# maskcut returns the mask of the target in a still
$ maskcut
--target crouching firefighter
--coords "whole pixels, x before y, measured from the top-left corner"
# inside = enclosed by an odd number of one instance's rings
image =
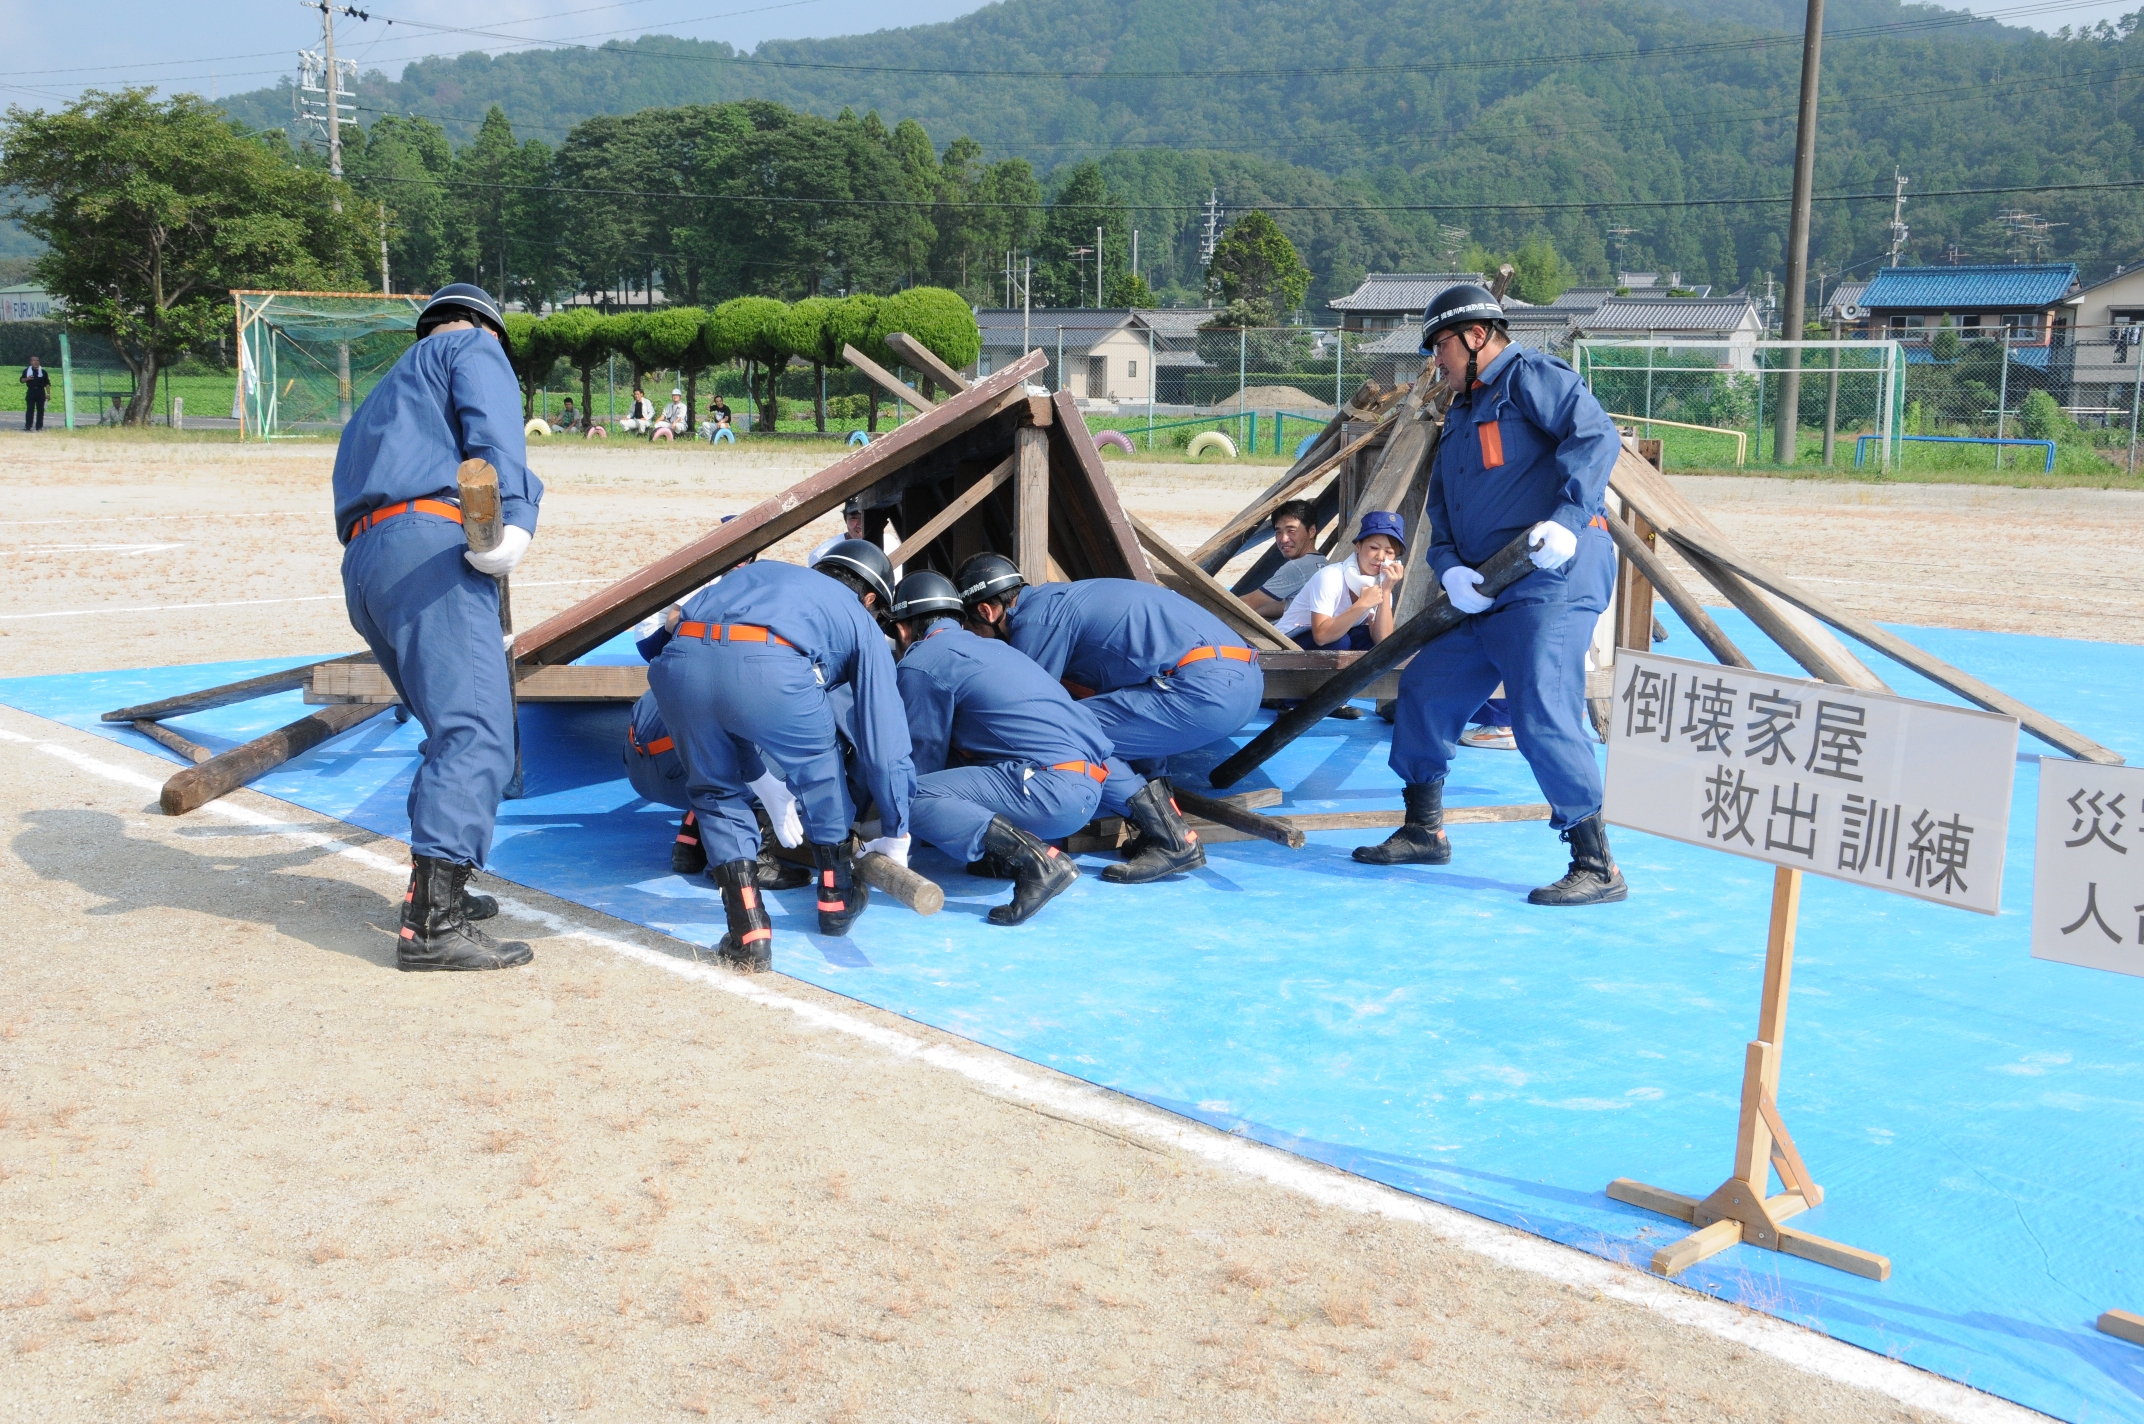
[[[1390,839],[1354,851],[1354,860],[1372,864],[1445,864],[1452,855],[1442,824],[1442,790],[1454,748],[1471,715],[1501,680],[1506,690],[1513,734],[1552,809],[1552,825],[1570,846],[1571,866],[1563,879],[1528,894],[1534,905],[1574,906],[1625,900],[1628,890],[1611,856],[1601,814],[1603,786],[1583,703],[1592,632],[1612,589],[1616,558],[1601,504],[1621,441],[1607,413],[1566,363],[1509,343],[1501,306],[1487,289],[1460,284],[1437,296],[1426,315],[1421,344],[1456,397],[1435,456],[1424,515],[1433,533],[1428,563],[1455,607],[1473,617],[1418,652],[1402,674],[1389,763],[1405,783],[1406,822]],[[1492,599],[1480,595],[1478,565],[1521,534],[1528,534],[1534,570]]]
[[[1177,593],[1133,580],[1093,579],[1028,588],[1016,566],[1003,556],[985,553],[965,561],[956,579],[972,630],[1002,639],[1075,691],[1132,774],[1112,776],[1103,789],[1102,810],[1129,820],[1139,835],[1127,848],[1127,862],[1104,870],[1103,880],[1138,884],[1205,865],[1205,850],[1181,817],[1166,780],[1157,775],[1170,755],[1203,747],[1238,730],[1257,712],[1264,689],[1255,653],[1218,619]]]
[[[697,816],[690,806],[684,760],[651,691],[636,701],[627,724],[623,762],[629,783],[643,799],[684,812],[671,840],[671,868],[688,877],[706,872],[709,863]],[[746,788],[757,803],[755,818],[760,824],[761,837],[756,860],[756,884],[761,891],[798,889],[811,881],[808,873],[775,857],[774,844],[793,849],[803,843],[796,798],[771,768]]]
[[[863,541],[843,541],[811,568],[763,561],[735,570],[688,599],[673,637],[649,665],[650,686],[686,767],[686,792],[723,900],[728,931],[717,950],[723,962],[753,973],[772,966],[772,928],[756,878],[760,832],[749,801],[752,784],[767,774],[760,747],[780,765],[787,789],[794,794],[813,862],[820,933],[841,936],[868,905],[868,888],[855,874],[847,840],[857,811],[847,786],[842,740],[829,693],[846,687],[853,695],[852,736],[860,779],[876,803],[883,835],[864,845],[906,866],[914,779],[906,720],[891,654],[877,621],[891,602],[890,567],[882,550]]]
[[[333,478],[336,527],[345,548],[341,570],[351,622],[426,735],[408,798],[413,871],[398,931],[397,968],[407,971],[489,970],[526,964],[534,957],[526,942],[496,942],[470,922],[496,914],[496,901],[467,892],[467,879],[487,859],[499,803],[515,764],[514,714],[508,662],[500,637],[498,576],[510,572],[526,552],[535,530],[542,485],[527,468],[519,386],[506,354],[503,321],[490,296],[477,286],[452,283],[435,294],[418,315],[417,338],[353,414],[337,449]],[[456,500],[458,466],[472,457],[488,461],[497,472],[504,537],[484,554],[468,549]]]
[[[892,616],[901,654],[897,674],[918,776],[911,816],[916,835],[980,873],[997,873],[1014,880],[1013,899],[988,913],[992,924],[1020,925],[1079,878],[1074,864],[1050,840],[1071,834],[1092,819],[1110,775],[1111,744],[1098,725],[1039,665],[1001,642],[976,636],[961,626],[965,607],[952,581],[928,570],[907,576],[897,590]],[[1122,763],[1115,763],[1116,775],[1139,781]]]

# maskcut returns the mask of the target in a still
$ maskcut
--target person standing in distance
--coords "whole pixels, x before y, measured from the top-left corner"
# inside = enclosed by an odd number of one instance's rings
[[[514,770],[514,714],[507,659],[500,635],[498,578],[516,567],[533,538],[543,486],[527,468],[519,386],[506,355],[503,321],[489,294],[473,284],[451,284],[434,295],[418,315],[417,339],[359,406],[341,436],[333,473],[336,529],[345,547],[342,572],[350,621],[426,734],[408,799],[413,870],[399,929],[396,966],[404,971],[497,969],[526,964],[534,957],[527,943],[494,941],[470,922],[496,913],[496,902],[465,890],[469,874],[485,864],[502,793]],[[472,457],[485,459],[498,473],[503,530],[498,547],[482,554],[468,549],[456,500],[458,466]]]
[[[42,366],[40,357],[33,355],[18,380],[25,388],[24,431],[42,430],[45,410],[51,383],[50,374]]]
[[[1424,514],[1431,531],[1429,567],[1467,623],[1424,647],[1402,673],[1389,763],[1405,782],[1406,823],[1385,843],[1357,848],[1353,859],[1367,864],[1447,864],[1452,850],[1442,827],[1442,790],[1454,748],[1470,717],[1501,679],[1507,693],[1513,734],[1552,809],[1552,825],[1570,846],[1571,866],[1563,879],[1528,894],[1534,905],[1578,906],[1624,900],[1629,892],[1611,856],[1601,814],[1603,783],[1584,709],[1587,657],[1594,627],[1612,589],[1616,561],[1602,502],[1621,439],[1606,411],[1567,364],[1509,342],[1501,305],[1486,288],[1464,283],[1439,294],[1426,313],[1421,343],[1455,397],[1434,461]],[[1477,566],[1522,533],[1528,536],[1534,570],[1492,599],[1479,594]]]

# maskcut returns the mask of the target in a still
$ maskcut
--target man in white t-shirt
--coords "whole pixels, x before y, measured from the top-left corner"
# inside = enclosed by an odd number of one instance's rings
[[[683,390],[674,388],[669,403],[666,407],[658,424],[667,429],[673,438],[689,434],[691,429],[690,411],[683,399]]]
[[[1393,512],[1375,511],[1364,514],[1355,541],[1355,551],[1345,562],[1324,566],[1297,593],[1277,625],[1281,632],[1320,649],[1366,651],[1392,632],[1395,595],[1404,571],[1405,539],[1403,519]]]
[[[1282,615],[1303,586],[1326,565],[1316,548],[1317,519],[1313,503],[1307,500],[1291,500],[1278,506],[1271,517],[1275,546],[1285,562],[1257,589],[1243,596],[1245,601],[1255,612],[1270,619]]]

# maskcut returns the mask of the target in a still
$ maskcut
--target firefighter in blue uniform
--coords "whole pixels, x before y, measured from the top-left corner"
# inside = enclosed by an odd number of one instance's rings
[[[1028,588],[1014,564],[998,554],[980,554],[964,563],[956,580],[973,628],[999,636],[1068,686],[1133,771],[1153,779],[1121,778],[1104,787],[1103,810],[1130,819],[1140,835],[1127,862],[1104,870],[1105,881],[1139,883],[1204,865],[1204,849],[1183,821],[1165,779],[1156,775],[1171,755],[1204,746],[1238,731],[1258,710],[1264,685],[1254,651],[1221,621],[1177,593],[1130,579],[1093,579]]]
[[[1552,808],[1552,825],[1570,846],[1571,867],[1562,880],[1529,893],[1534,904],[1572,906],[1624,900],[1629,892],[1611,856],[1601,815],[1602,781],[1584,711],[1586,663],[1594,628],[1611,592],[1616,558],[1601,505],[1621,439],[1607,413],[1565,362],[1509,343],[1500,303],[1484,288],[1462,284],[1439,294],[1426,312],[1422,344],[1456,397],[1435,457],[1425,511],[1432,532],[1428,564],[1457,609],[1474,617],[1417,653],[1401,677],[1390,764],[1405,782],[1406,823],[1386,842],[1356,849],[1354,859],[1371,864],[1445,864],[1452,854],[1442,827],[1442,786],[1459,736],[1472,713],[1501,680],[1506,690],[1515,740]],[[1476,566],[1525,532],[1536,569],[1491,600],[1479,594]]]
[[[1092,819],[1111,774],[1139,781],[1122,763],[1110,764],[1111,744],[1094,719],[1033,661],[994,639],[981,638],[962,627],[964,605],[952,581],[929,570],[909,575],[898,588],[892,614],[901,654],[897,672],[918,778],[911,814],[916,835],[980,873],[1002,872],[1015,883],[1012,901],[988,912],[991,924],[1022,924],[1079,877],[1071,860],[1047,841],[1071,834]]]
[[[424,728],[423,757],[408,794],[413,870],[398,935],[397,964],[403,971],[500,969],[530,962],[527,943],[494,941],[470,922],[496,912],[495,901],[467,892],[467,877],[486,862],[501,796],[514,770],[514,716],[507,660],[500,631],[497,576],[510,572],[525,554],[535,530],[543,486],[527,468],[521,393],[506,353],[503,322],[492,298],[479,287],[453,283],[433,296],[417,317],[418,338],[360,405],[342,434],[332,475],[336,530],[345,547],[342,570],[348,614],[406,706]],[[482,554],[468,549],[456,500],[458,467],[471,457],[487,460],[497,472],[504,532],[497,548]]]
[[[650,666],[650,686],[687,767],[687,791],[724,904],[728,931],[717,952],[726,963],[751,973],[771,968],[771,929],[755,878],[760,832],[747,795],[752,783],[767,774],[759,747],[778,762],[799,810],[815,868],[820,933],[841,936],[868,905],[868,889],[855,875],[846,843],[857,811],[845,777],[843,746],[830,694],[846,688],[855,696],[850,731],[863,783],[876,803],[882,835],[864,845],[906,866],[914,779],[906,721],[890,652],[878,621],[891,602],[890,567],[882,550],[861,540],[838,543],[813,569],[765,561],[735,570],[688,599],[673,636]]]

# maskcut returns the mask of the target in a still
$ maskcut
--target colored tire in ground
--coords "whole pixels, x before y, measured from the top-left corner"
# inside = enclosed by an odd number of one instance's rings
[[[658,425],[649,438],[652,440],[668,441],[673,438],[670,430],[665,426]]]
[[[850,432],[846,442],[850,446],[868,446],[871,438],[867,432],[859,430]]]
[[[1318,439],[1322,432],[1314,432],[1305,436],[1296,449],[1294,457],[1298,462],[1303,458]]]
[[[736,444],[735,435],[729,426],[718,427],[711,438],[710,444],[726,442]]]
[[[603,425],[590,425],[585,438],[607,438],[607,431]]]
[[[1113,430],[1105,430],[1094,434],[1094,445],[1097,452],[1106,447],[1114,447],[1128,455],[1136,452],[1132,440],[1122,432]]]
[[[524,431],[525,437],[548,437],[552,432],[548,424],[540,418],[532,418],[525,424]]]
[[[1189,444],[1187,452],[1190,457],[1196,458],[1211,450],[1218,450],[1229,458],[1235,458],[1238,452],[1234,443],[1223,433],[1216,431],[1208,431],[1195,436]]]

